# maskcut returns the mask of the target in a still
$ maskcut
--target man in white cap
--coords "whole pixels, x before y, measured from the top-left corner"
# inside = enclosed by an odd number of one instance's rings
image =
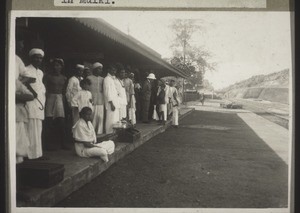
[[[156,79],[154,74],[152,73],[150,73],[147,77],[147,78],[144,83],[142,87],[142,119],[143,123],[149,123],[149,119],[148,121],[149,115],[149,109],[151,96],[152,88],[152,84],[151,86],[152,81]]]
[[[90,88],[90,90],[92,94],[93,104],[94,106],[92,118],[92,123],[94,127],[96,134],[101,134],[103,133],[103,129],[104,109],[104,104],[103,83],[104,79],[105,78],[101,77],[103,70],[103,66],[101,63],[97,62],[93,64],[92,69],[93,74],[87,77],[87,79],[89,79],[91,83]]]
[[[80,83],[80,82],[82,79],[83,72],[84,68],[84,66],[80,64],[77,64],[75,68],[75,75],[70,78],[66,89],[66,97],[68,104],[72,111],[72,120],[73,126],[79,118],[79,114],[78,109],[76,106],[72,106],[72,100],[75,95],[81,90]]]
[[[105,128],[106,134],[110,134],[113,133],[113,125],[119,121],[119,111],[120,107],[119,98],[115,83],[116,79],[116,75],[117,69],[115,65],[111,64],[107,67],[108,72],[107,76],[104,78],[103,87],[104,96],[106,112],[106,121]]]
[[[32,77],[30,78],[35,78],[35,82],[29,84],[37,95],[35,99],[31,101],[26,102],[26,108],[28,111],[28,117],[27,128],[29,139],[30,145],[29,143],[28,159],[34,159],[42,157],[42,120],[44,120],[44,114],[45,96],[46,90],[42,80],[43,80],[43,72],[39,69],[41,65],[44,55],[43,50],[36,48],[30,49],[29,55],[31,64],[26,67],[26,75]]]

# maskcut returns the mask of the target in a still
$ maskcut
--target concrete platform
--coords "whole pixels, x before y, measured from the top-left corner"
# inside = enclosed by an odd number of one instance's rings
[[[121,142],[115,143],[116,147],[114,153],[109,156],[109,162],[105,163],[100,159],[92,158],[82,158],[77,156],[74,150],[68,151],[62,150],[50,152],[44,152],[44,155],[50,159],[46,162],[61,163],[65,165],[64,180],[58,184],[48,189],[38,188],[24,188],[17,192],[17,207],[49,207],[54,205],[92,180],[106,170],[113,164],[153,137],[162,132],[172,124],[169,120],[165,126],[156,123],[144,124],[141,123],[137,124],[136,128],[141,131],[142,136],[140,140],[134,143],[123,143]],[[191,107],[182,108],[180,110],[180,120],[195,110]]]
[[[291,145],[291,141],[289,137],[289,130],[285,129],[285,128],[274,123],[260,116],[255,114],[255,113],[250,112],[248,113],[238,113],[237,115],[263,140],[270,148],[274,150],[274,151],[288,166],[289,160],[289,148]]]

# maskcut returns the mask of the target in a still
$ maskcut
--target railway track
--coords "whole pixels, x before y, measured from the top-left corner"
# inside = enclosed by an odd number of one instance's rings
[[[271,104],[262,103],[255,101],[236,99],[230,99],[228,100],[236,103],[241,104],[242,104],[244,109],[251,111],[254,113],[259,115],[287,129],[289,129],[289,115],[287,111],[287,107],[282,104],[270,103]],[[272,110],[269,109],[271,108]]]

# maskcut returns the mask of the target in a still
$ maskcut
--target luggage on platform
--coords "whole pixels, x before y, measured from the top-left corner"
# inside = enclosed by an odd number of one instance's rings
[[[141,132],[138,130],[134,128],[128,128],[126,129],[120,129],[117,131],[118,137],[118,141],[120,142],[124,142],[131,143],[135,142],[141,138]]]
[[[63,164],[51,163],[46,162],[30,161],[25,161],[22,163],[17,165],[16,171],[17,183],[20,186],[28,186],[42,188],[48,188],[57,184],[62,181],[64,177],[64,173],[65,169]]]
[[[95,143],[101,143],[101,142],[110,140],[115,141],[116,138],[117,140],[117,135],[116,133],[112,133],[110,134],[105,134],[97,135],[97,142]]]

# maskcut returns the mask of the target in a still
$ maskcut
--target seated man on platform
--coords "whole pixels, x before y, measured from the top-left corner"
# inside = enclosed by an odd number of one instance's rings
[[[80,117],[79,119],[73,127],[72,131],[73,133],[73,137],[75,141],[75,149],[78,156],[83,157],[99,157],[106,162],[108,162],[108,154],[112,154],[114,152],[115,146],[114,142],[110,140],[109,141],[105,141],[97,144],[97,140],[94,128],[91,122],[92,120],[92,109],[88,107],[83,107],[81,111],[80,112]]]

